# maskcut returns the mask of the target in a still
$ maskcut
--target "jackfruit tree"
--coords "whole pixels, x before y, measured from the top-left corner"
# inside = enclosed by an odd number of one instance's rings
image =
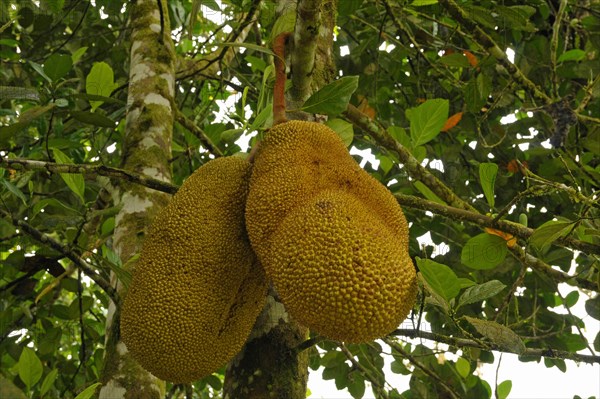
[[[593,1],[540,0],[514,1],[484,0],[138,0],[133,2],[64,0],[2,1],[0,7],[0,398],[386,398],[481,398],[600,397],[600,5]]]

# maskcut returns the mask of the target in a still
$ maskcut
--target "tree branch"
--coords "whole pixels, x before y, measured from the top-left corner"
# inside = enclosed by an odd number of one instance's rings
[[[79,256],[72,252],[70,248],[44,233],[41,232],[26,222],[15,218],[7,212],[1,209],[0,210],[0,214],[5,217],[9,218],[14,226],[21,229],[37,241],[47,246],[60,253],[65,257],[69,259],[91,279],[100,287],[101,287],[117,306],[121,305],[120,298],[114,287],[112,287],[108,281],[98,274],[94,268]]]
[[[497,229],[515,236],[524,240],[529,239],[535,230],[514,222],[503,220],[497,220],[489,216],[478,213],[441,204],[418,197],[396,193],[395,196],[399,204],[412,208],[428,211],[454,220],[467,221],[478,225],[483,228],[487,227]],[[600,246],[595,244],[566,237],[556,240],[555,244],[566,247],[579,250],[588,254],[593,254],[600,255]]]
[[[370,136],[383,146],[397,153],[400,160],[407,169],[411,177],[421,181],[443,200],[447,203],[454,207],[474,212],[477,210],[459,197],[441,181],[427,170],[411,153],[388,133],[385,128],[379,125],[352,105],[349,105],[344,114],[347,119],[355,125],[362,129],[366,134]]]
[[[456,391],[441,378],[427,367],[420,362],[414,357],[406,351],[397,343],[392,339],[388,338],[384,338],[383,341],[399,353],[406,358],[417,368],[437,382],[443,389],[447,391],[450,396],[454,399],[459,399],[460,397]]]
[[[592,364],[596,363],[600,363],[600,356],[579,354],[560,350],[546,349],[528,348],[522,353],[512,352],[504,348],[501,348],[495,344],[491,343],[487,343],[483,345],[475,341],[470,339],[451,337],[435,333],[411,329],[397,329],[390,335],[397,336],[403,336],[409,338],[420,338],[442,343],[459,348],[465,347],[469,347],[487,350],[493,350],[501,352],[518,354],[520,356],[542,357],[560,359],[565,359]]]
[[[292,88],[291,95],[294,106],[291,108],[299,108],[294,105],[297,103],[301,104],[310,96],[313,71],[317,46],[317,41],[321,24],[321,12],[322,0],[302,0],[298,2],[296,16],[297,14],[294,36],[294,49],[291,56],[292,78]]]
[[[94,176],[99,175],[115,178],[142,185],[149,188],[166,193],[173,194],[178,190],[178,187],[169,183],[163,181],[125,170],[101,165],[73,164],[62,164],[17,158],[10,159],[6,158],[0,158],[0,168],[20,170],[44,170],[53,173],[81,174]]]
[[[180,110],[176,108],[175,111],[175,118],[177,122],[187,129],[199,139],[202,144],[209,152],[218,157],[223,156],[223,154],[219,148],[215,145],[205,132],[190,119],[183,114]]]

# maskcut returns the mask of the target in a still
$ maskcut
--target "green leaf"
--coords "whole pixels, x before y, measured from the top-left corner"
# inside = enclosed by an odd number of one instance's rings
[[[497,396],[496,394],[497,399],[504,399],[508,398],[508,394],[509,395],[512,388],[512,381],[510,380],[505,380],[497,386],[496,390]]]
[[[460,290],[460,286],[458,278],[454,272],[447,266],[428,259],[417,258],[418,269],[425,280],[434,291],[448,302],[457,296]]]
[[[97,388],[103,384],[100,383],[96,383],[88,387],[76,396],[75,399],[90,399],[94,395]]]
[[[296,21],[296,10],[292,7],[283,12],[277,19],[273,25],[271,32],[270,39],[270,43],[272,43],[276,37],[282,33],[290,32],[294,32],[295,25]]]
[[[519,336],[509,328],[494,321],[477,319],[472,317],[464,316],[464,317],[477,331],[477,332],[497,345],[501,348],[517,354],[520,354],[524,352],[526,348]]]
[[[28,391],[38,382],[42,375],[43,371],[43,366],[35,351],[28,347],[24,347],[17,364],[18,373],[20,378],[26,386]]]
[[[466,378],[470,373],[471,369],[470,362],[465,359],[461,357],[459,358],[458,358],[455,364],[455,367],[458,373],[462,378]]]
[[[116,87],[114,80],[114,74],[112,69],[106,62],[99,62],[94,64],[86,78],[86,94],[99,95],[109,97],[112,92]],[[103,103],[100,101],[90,101],[93,111]]]
[[[464,54],[460,53],[453,53],[451,54],[445,55],[440,58],[438,62],[447,66],[454,67],[458,67],[467,68],[470,66],[469,62],[467,58]]]
[[[22,201],[24,205],[27,205],[27,199],[20,189],[10,182],[4,178],[0,176],[0,182],[7,190],[13,194]]]
[[[48,77],[49,77],[54,81],[56,81],[68,74],[72,67],[72,60],[70,56],[61,54],[55,53],[46,60],[44,64],[44,71]]]
[[[507,252],[507,245],[505,240],[499,236],[483,233],[468,240],[462,250],[461,257],[461,262],[466,265],[474,269],[481,270],[491,269],[498,265],[505,259]]]
[[[438,0],[414,0],[411,4],[411,6],[418,7],[422,6],[426,6],[436,4],[438,3]]]
[[[58,375],[58,369],[54,369],[47,374],[42,383],[40,390],[40,396],[43,397],[52,387]]]
[[[218,391],[220,391],[222,387],[222,382],[217,376],[213,374],[206,377],[206,381],[208,385],[209,385],[214,389]]]
[[[473,281],[469,279],[465,278],[459,278],[459,280],[460,288],[462,289],[470,287],[475,285],[477,284]]]
[[[346,146],[349,147],[353,141],[354,135],[353,125],[341,119],[336,118],[328,120],[325,124],[328,126],[338,134]]]
[[[325,114],[331,116],[336,116],[347,109],[351,96],[358,87],[359,76],[347,76],[339,79],[323,87],[309,98],[303,105],[302,110],[309,113]]]
[[[469,304],[478,302],[496,295],[503,290],[506,286],[498,280],[492,280],[485,283],[476,285],[468,288],[464,292],[459,299],[457,308],[461,306]]]
[[[437,136],[448,118],[449,104],[448,100],[442,99],[433,99],[425,102],[417,107],[407,111],[407,116],[410,122],[410,134],[414,147],[427,143]]]
[[[52,79],[46,75],[46,74],[43,67],[39,64],[32,61],[28,61],[28,62],[32,68],[46,80],[51,83],[52,81]]]
[[[68,187],[81,199],[82,203],[85,203],[84,195],[85,187],[85,183],[83,175],[81,174],[61,173],[60,176],[65,182]],[[65,154],[55,147],[53,150],[54,157],[59,164],[73,164],[72,160]]]
[[[561,54],[557,60],[557,62],[574,61],[580,61],[584,59],[585,59],[586,53],[584,50],[578,49],[573,49],[565,52]]]
[[[586,301],[585,306],[586,312],[593,318],[597,320],[600,320],[600,295],[596,295],[595,297],[590,299]]]
[[[348,392],[350,393],[353,398],[358,399],[363,398],[365,391],[365,382],[363,376],[359,372],[355,371],[350,374],[347,385]]]
[[[564,306],[568,308],[572,308],[577,302],[579,298],[579,292],[577,291],[572,291],[565,297],[564,302]]]
[[[87,51],[88,47],[84,47],[86,46],[82,47],[78,48],[80,49],[75,50],[71,56],[71,58],[72,64],[76,64],[85,53]]]
[[[89,124],[100,127],[109,128],[115,128],[117,124],[113,120],[99,113],[94,112],[78,111],[71,111],[71,115],[77,120],[84,123]]]
[[[492,209],[495,204],[494,190],[495,182],[498,170],[498,165],[494,163],[481,163],[479,166],[479,175],[480,183],[488,203]]]
[[[420,181],[416,180],[412,182],[414,183],[413,184],[418,191],[422,193],[425,198],[434,202],[444,205],[446,205],[446,203],[440,198],[428,187]]]
[[[565,236],[571,231],[574,222],[554,221],[548,221],[536,229],[530,237],[529,242],[541,252],[545,252],[552,243],[558,239]]]

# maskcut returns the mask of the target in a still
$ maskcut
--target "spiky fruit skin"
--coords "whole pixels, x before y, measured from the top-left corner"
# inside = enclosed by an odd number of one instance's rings
[[[322,335],[349,342],[367,342],[380,337],[395,329],[408,314],[414,303],[416,293],[414,268],[403,247],[397,245],[397,236],[354,195],[340,191],[325,191],[312,198],[309,202],[294,209],[285,219],[273,237],[270,267],[270,274],[279,294],[284,300],[286,308],[302,324],[308,325]]]
[[[121,313],[121,336],[129,351],[140,364],[157,377],[176,383],[190,382],[212,373],[225,364],[242,348],[265,301],[267,282],[262,268],[251,248],[244,226],[244,210],[251,167],[247,161],[236,156],[211,160],[193,173],[184,183],[168,205],[157,215],[144,242],[140,258],[133,271],[132,281]]]
[[[408,252],[408,225],[399,205],[387,188],[363,170],[348,153],[341,139],[328,127],[313,122],[291,121],[274,127],[267,134],[255,159],[246,209],[247,230],[253,247],[286,307],[292,316],[320,334],[332,339],[351,342],[366,342],[389,333],[405,318],[414,304],[416,293],[416,273]]]

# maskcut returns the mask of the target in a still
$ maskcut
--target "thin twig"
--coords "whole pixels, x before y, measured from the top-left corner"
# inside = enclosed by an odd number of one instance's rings
[[[74,164],[63,164],[18,158],[0,158],[0,168],[7,169],[43,170],[54,173],[82,174],[94,176],[99,175],[120,179],[163,192],[173,194],[177,191],[178,187],[166,182],[122,169],[110,167],[102,165]]]
[[[41,232],[26,222],[12,217],[9,213],[1,209],[0,210],[0,215],[10,219],[13,225],[19,228],[37,241],[48,246],[61,254],[65,257],[69,259],[100,287],[104,290],[106,294],[110,297],[118,307],[120,304],[120,298],[118,294],[108,281],[98,274],[94,268],[83,259],[72,251],[65,245],[44,233]]]

